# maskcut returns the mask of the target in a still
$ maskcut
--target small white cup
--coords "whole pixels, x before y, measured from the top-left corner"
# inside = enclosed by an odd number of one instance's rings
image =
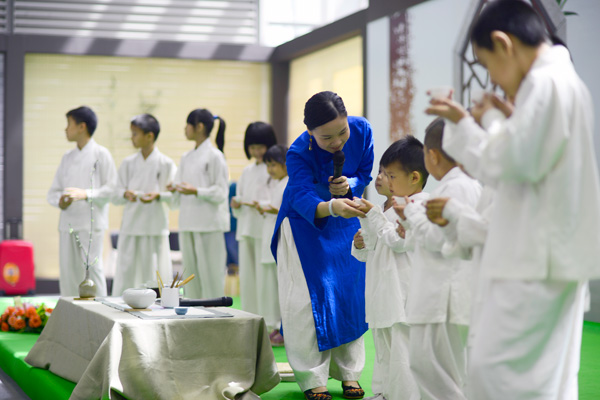
[[[394,199],[397,205],[402,205],[406,204],[405,198],[402,196],[393,196]]]
[[[162,287],[161,305],[165,308],[179,307],[179,288]]]
[[[453,87],[449,86],[439,86],[441,87],[437,87],[429,89],[429,93],[432,98],[437,99],[444,99],[449,98],[451,91],[452,93]]]
[[[481,89],[473,89],[471,93],[471,101],[474,103],[481,103],[483,100],[486,94],[486,91]]]

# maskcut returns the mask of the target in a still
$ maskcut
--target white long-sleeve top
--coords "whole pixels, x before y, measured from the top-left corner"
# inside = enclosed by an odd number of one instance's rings
[[[245,167],[236,186],[236,195],[235,197],[238,202],[249,203],[265,201],[269,201],[269,195],[267,187],[269,176],[265,162],[258,164],[255,162]],[[238,241],[246,237],[261,239],[263,231],[262,227],[264,218],[255,208],[243,204],[239,209],[232,209],[233,214],[237,219],[236,238]]]
[[[471,281],[470,277],[471,269],[465,266],[457,259],[445,259],[441,253],[445,240],[445,236],[441,229],[456,229],[455,225],[451,223],[442,228],[427,219],[424,202],[414,202],[407,205],[404,212],[407,220],[401,222],[406,229],[406,241],[414,241],[413,264],[407,302],[407,321],[414,324],[449,322],[455,324],[468,325],[470,317]],[[455,198],[475,208],[481,193],[481,185],[455,166],[442,178],[437,188],[431,193],[431,197],[446,197]]]
[[[175,184],[185,182],[197,188],[197,195],[185,195],[175,192],[172,199],[172,205],[180,207],[179,220],[179,231],[186,232],[226,232],[230,230],[230,218],[228,202],[229,187],[228,178],[228,168],[223,153],[213,146],[207,138],[195,149],[185,153],[182,157],[180,165],[175,178]]]
[[[362,235],[365,242],[365,249],[357,249],[352,243],[352,255],[360,261],[366,262],[365,290],[365,310],[366,320],[370,328],[383,328],[390,327],[396,323],[407,322],[405,307],[410,283],[412,256],[407,242],[399,236],[396,230],[399,217],[391,206],[385,213],[379,206],[375,206],[367,213],[366,218],[360,218]],[[421,192],[410,197],[416,201],[423,201],[428,198],[429,194]]]
[[[483,247],[487,236],[495,191],[491,186],[485,185],[482,190],[481,196],[476,207],[472,207],[452,197],[444,207],[442,216],[457,227],[456,229],[442,230],[447,237],[442,249],[442,254],[447,258],[451,258],[455,257],[465,259],[473,259],[479,267]]]
[[[72,227],[75,231],[84,230],[88,231],[92,229],[96,231],[108,229],[108,204],[113,197],[117,179],[116,168],[111,154],[105,147],[101,146],[92,138],[81,150],[77,147],[66,152],[61,161],[47,195],[47,200],[50,205],[58,207],[60,199],[67,187],[86,189],[88,200],[75,201],[65,210],[61,210],[59,222],[59,231],[66,232]],[[93,223],[91,222],[90,207],[93,203]]]
[[[271,243],[277,219],[277,214],[273,214],[265,213],[262,228],[262,249],[261,262],[265,264],[272,264],[276,262],[271,251]],[[267,184],[269,199],[269,203],[273,208],[280,209],[282,202],[283,194],[288,182],[289,178],[290,177],[286,176],[280,180],[270,179]]]
[[[469,172],[483,182],[495,186],[496,194],[488,235],[482,258],[482,266],[492,278],[531,280],[585,280],[600,278],[600,189],[593,137],[593,108],[591,96],[575,71],[566,47],[554,46],[538,56],[522,82],[516,95],[514,112],[507,120],[497,122],[489,110],[483,117],[483,129],[471,118],[464,118],[456,125],[448,122],[443,143],[444,150],[463,163]]]
[[[157,147],[145,159],[140,151],[125,158],[118,170],[118,182],[113,203],[119,205],[125,205],[123,215],[120,234],[135,235],[168,235],[169,231],[168,220],[168,210],[173,194],[167,190],[167,185],[174,182],[177,168],[173,160],[160,152]],[[139,196],[152,192],[158,192],[160,196],[159,200],[148,203],[144,203],[139,200]],[[128,190],[133,191],[138,197],[135,202],[131,202],[124,198],[124,193]]]

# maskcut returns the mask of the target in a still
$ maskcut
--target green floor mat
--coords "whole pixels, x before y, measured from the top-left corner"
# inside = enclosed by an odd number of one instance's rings
[[[38,334],[25,334],[0,332],[0,368],[6,372],[23,390],[33,400],[67,400],[76,384],[61,378],[46,370],[31,367],[23,361],[27,354],[37,340]],[[584,322],[579,380],[580,393],[579,400],[599,400],[600,394],[600,323]],[[281,382],[278,386],[260,397],[264,400],[301,400],[305,397],[295,382]],[[367,397],[371,395],[371,381],[375,351],[371,334],[369,331],[365,336],[366,363],[360,382],[365,391]],[[342,391],[340,382],[330,379],[328,383],[328,389],[335,398],[341,398]],[[35,304],[43,302],[48,306],[55,306],[56,298],[39,297],[28,299]],[[282,347],[273,349],[276,362],[287,362],[285,349]],[[0,298],[0,312],[13,303],[13,298]],[[240,309],[240,299],[235,297],[233,307]]]

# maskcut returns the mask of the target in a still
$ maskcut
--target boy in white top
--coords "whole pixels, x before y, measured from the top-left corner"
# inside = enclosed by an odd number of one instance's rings
[[[379,173],[375,182],[375,186],[378,193],[387,197],[383,210],[364,199],[360,200],[364,204],[359,208],[366,213],[366,218],[360,218],[361,229],[355,236],[352,248],[352,254],[361,261],[366,261],[365,295],[366,319],[372,332],[376,351],[376,356],[373,371],[372,390],[376,395],[371,399],[397,399],[416,400],[420,399],[419,389],[410,370],[409,353],[409,337],[410,329],[407,323],[405,308],[410,283],[411,263],[411,254],[405,240],[402,227],[397,223],[398,217],[392,206],[392,196],[409,196],[410,200],[422,201],[428,198],[428,194],[422,192],[428,176],[424,163],[423,146],[420,141],[412,136],[408,136],[393,143],[382,156]]]
[[[239,252],[240,296],[242,310],[260,315],[260,309],[265,307],[259,304],[259,293],[258,288],[262,254],[262,228],[264,219],[257,209],[260,202],[268,200],[267,183],[269,176],[263,157],[269,147],[276,143],[275,133],[271,125],[263,122],[254,122],[249,124],[245,132],[244,147],[248,159],[254,161],[249,165],[245,167],[236,186],[236,195],[230,202],[233,215],[237,218],[236,238],[238,242]]]
[[[120,296],[125,289],[139,287],[148,282],[156,282],[156,270],[166,279],[172,276],[172,267],[169,244],[168,207],[173,196],[166,186],[173,182],[177,169],[175,163],[154,146],[160,131],[160,125],[156,118],[149,114],[141,114],[131,120],[130,129],[133,146],[140,151],[125,158],[119,169],[117,189],[113,204],[125,205],[117,248],[118,252],[117,265],[112,292],[113,296]]]
[[[257,287],[259,310],[259,314],[263,316],[269,330],[270,341],[273,346],[282,346],[284,340],[279,330],[281,323],[281,315],[278,291],[277,265],[270,249],[271,242],[276,224],[277,215],[282,203],[283,195],[289,179],[285,162],[286,158],[287,147],[282,145],[274,145],[267,150],[263,159],[270,177],[267,186],[269,200],[259,204],[259,210],[264,217],[262,237],[261,264],[260,273],[257,277]]]
[[[226,265],[226,251],[224,233],[230,229],[230,216],[227,202],[229,193],[228,170],[222,150],[224,143],[224,122],[219,117],[215,117],[206,109],[196,109],[188,115],[185,131],[187,139],[196,141],[196,148],[183,155],[173,185],[167,185],[168,190],[174,192],[173,203],[180,205],[179,222],[179,240],[183,266],[189,275],[193,274],[197,277],[184,286],[185,295],[189,298],[211,298],[224,296]],[[220,148],[216,148],[211,144],[209,137],[213,127],[215,118],[220,120],[216,141]]]
[[[551,46],[544,24],[534,10],[526,2],[508,0],[489,3],[475,23],[471,35],[474,51],[481,64],[488,69],[491,79],[503,89],[509,99],[514,99],[514,108],[497,97],[487,96],[482,103],[472,109],[472,117],[459,105],[447,99],[436,99],[426,112],[442,116],[450,121],[450,130],[444,140],[444,148],[464,163],[471,174],[496,188],[496,197],[482,259],[482,268],[491,279],[484,301],[470,360],[470,394],[472,399],[576,399],[581,335],[585,293],[588,280],[600,277],[600,189],[593,138],[593,108],[589,92],[574,70],[568,50],[562,46]],[[509,118],[494,125],[494,107],[499,108]]]
[[[97,144],[92,137],[97,125],[97,117],[90,108],[83,106],[67,112],[66,140],[77,143],[76,148],[67,152],[62,159],[47,195],[47,201],[52,205],[61,209],[59,222],[60,292],[62,296],[77,296],[79,283],[84,279],[86,262],[89,266],[90,276],[97,286],[97,296],[106,296],[106,282],[103,270],[102,255],[104,232],[108,227],[108,204],[114,192],[116,184],[116,169],[112,157],[106,148]],[[74,239],[78,235],[82,248],[88,253],[87,257]],[[93,222],[91,215],[93,210]]]
[[[466,380],[466,337],[470,315],[471,282],[468,269],[458,260],[445,259],[441,253],[445,238],[441,228],[427,220],[424,204],[408,200],[406,206],[397,204],[394,207],[402,219],[407,241],[414,240],[415,251],[407,304],[407,320],[411,324],[410,347],[411,368],[418,383],[422,400],[466,400],[464,391]],[[441,148],[444,125],[443,119],[436,119],[426,129],[424,145],[425,163],[428,173],[441,183],[431,194],[431,198],[442,197],[455,198],[473,207],[477,204],[481,191],[479,183],[465,174]],[[450,225],[444,229],[457,229]]]

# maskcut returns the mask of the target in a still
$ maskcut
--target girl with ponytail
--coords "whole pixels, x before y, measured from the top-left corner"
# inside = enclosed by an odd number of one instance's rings
[[[208,298],[224,296],[226,253],[224,233],[230,230],[230,218],[228,205],[229,183],[229,171],[223,154],[225,121],[205,109],[196,109],[189,113],[186,121],[185,134],[187,139],[196,142],[195,148],[183,155],[174,183],[167,188],[174,193],[174,204],[180,206],[179,223],[179,239],[183,266],[189,274],[194,274],[200,279],[194,279],[185,286],[185,296],[191,298]],[[216,118],[220,121],[216,137],[217,150],[209,139]]]

